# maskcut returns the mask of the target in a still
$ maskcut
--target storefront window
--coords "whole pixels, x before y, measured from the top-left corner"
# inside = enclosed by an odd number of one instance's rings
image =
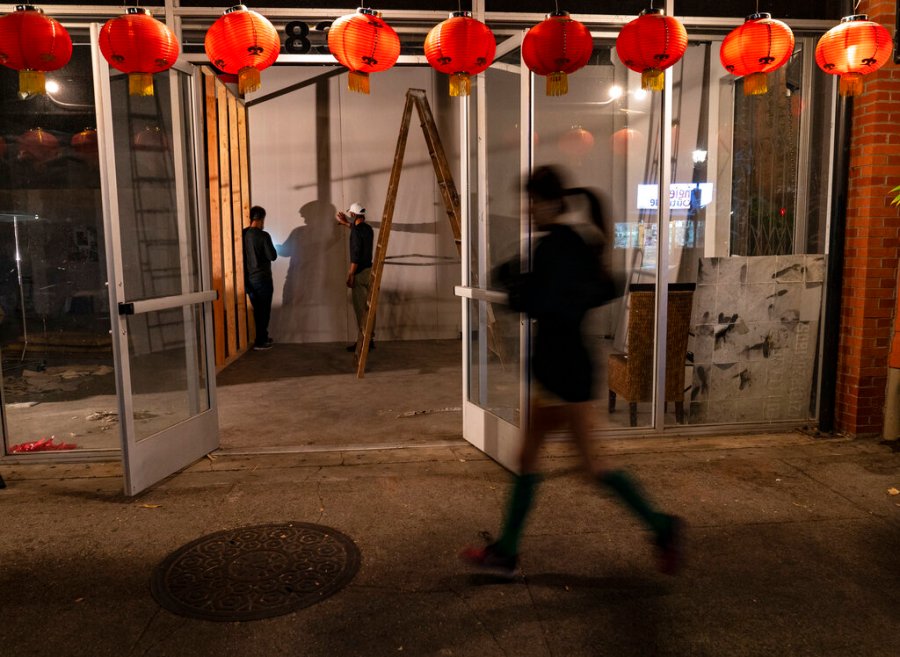
[[[661,95],[640,89],[640,77],[620,64],[611,43],[597,42],[591,64],[571,76],[568,96],[546,97],[540,77],[535,78],[535,165],[560,165],[569,173],[571,185],[591,187],[605,195],[613,238],[611,264],[628,285],[624,299],[594,311],[587,326],[598,373],[595,408],[598,428],[647,427],[653,424],[653,405],[656,293],[661,278],[668,292],[666,353],[665,412],[666,425],[754,423],[805,421],[814,416],[820,318],[823,299],[829,151],[828,124],[831,85],[814,74],[809,61],[815,40],[800,37],[791,62],[769,77],[769,94],[744,97],[741,83],[718,63],[719,40],[691,42],[682,60],[666,72],[672,79],[671,168],[669,191],[668,270],[659,275],[658,185],[662,107]],[[583,208],[573,207],[572,219],[591,238]]]
[[[710,88],[718,92],[718,111],[712,111],[711,168],[717,184],[716,203],[706,206],[706,234],[710,239],[696,258],[695,291],[686,366],[690,372],[688,421],[693,424],[754,423],[807,420],[815,416],[815,395],[825,264],[824,252],[830,141],[827,132],[830,85],[811,72],[812,40],[800,38],[788,65],[769,75],[769,92],[761,96],[744,96],[741,83],[714,66]],[[696,84],[695,67],[681,67],[682,85]]]
[[[17,71],[0,67],[0,97],[5,108],[0,114],[0,290],[0,330],[7,453],[59,447],[78,449],[115,448],[118,444],[117,406],[111,340],[97,138],[90,48],[75,30],[76,45],[69,65],[47,75],[48,94],[25,99],[17,97]]]

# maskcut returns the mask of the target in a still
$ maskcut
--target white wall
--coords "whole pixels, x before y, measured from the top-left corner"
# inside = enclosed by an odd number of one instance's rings
[[[268,213],[266,225],[282,255],[273,266],[275,293],[270,331],[278,342],[308,342],[353,341],[356,337],[355,321],[344,281],[349,264],[347,229],[334,222],[334,213],[358,201],[366,207],[377,241],[407,88],[426,88],[454,172],[458,172],[455,104],[434,94],[447,94],[428,67],[397,67],[371,76],[371,96],[348,92],[344,74],[249,108],[251,189],[251,203],[264,206]],[[379,300],[376,333],[381,340],[455,338],[460,332],[459,302],[453,294],[453,286],[459,283],[459,260],[416,113],[411,121]],[[333,67],[290,67],[272,67],[263,73],[263,88],[249,99],[260,98],[273,91],[334,70]]]

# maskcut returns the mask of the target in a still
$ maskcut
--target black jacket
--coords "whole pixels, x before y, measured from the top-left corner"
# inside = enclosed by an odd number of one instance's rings
[[[500,273],[509,292],[509,303],[512,308],[526,313],[537,321],[532,360],[533,374],[544,387],[566,401],[581,402],[592,398],[593,368],[582,334],[582,320],[589,309],[607,302],[615,296],[611,279],[601,266],[599,255],[570,227],[559,224],[547,226],[547,233],[537,242],[530,272],[522,275],[509,271]],[[514,262],[509,268],[518,266]]]
[[[268,233],[258,228],[248,227],[243,230],[242,234],[243,246],[245,282],[267,278],[272,279],[271,262],[275,260],[277,256],[271,237]]]

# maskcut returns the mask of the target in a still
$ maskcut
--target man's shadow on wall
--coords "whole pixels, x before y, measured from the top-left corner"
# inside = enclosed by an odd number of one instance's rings
[[[342,334],[347,330],[345,271],[345,260],[342,256],[346,236],[335,220],[336,207],[328,201],[314,200],[303,205],[299,212],[305,223],[293,229],[284,243],[278,246],[279,256],[291,258],[283,287],[282,302],[277,325],[279,340],[287,342],[303,342],[320,341],[329,335]]]

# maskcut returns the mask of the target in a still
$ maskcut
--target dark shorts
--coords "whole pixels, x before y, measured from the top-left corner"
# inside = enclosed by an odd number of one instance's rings
[[[588,401],[593,398],[593,369],[586,349],[572,350],[562,352],[534,353],[533,372],[535,378],[543,388],[564,401],[574,403]]]

